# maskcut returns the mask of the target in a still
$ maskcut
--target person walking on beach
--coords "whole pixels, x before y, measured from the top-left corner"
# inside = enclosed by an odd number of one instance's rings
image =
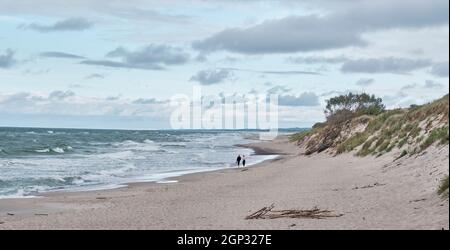
[[[238,155],[238,156],[236,161],[239,168],[241,160],[241,158],[242,160],[241,155]]]
[[[246,165],[246,158],[244,154],[242,157],[242,164],[244,168]]]

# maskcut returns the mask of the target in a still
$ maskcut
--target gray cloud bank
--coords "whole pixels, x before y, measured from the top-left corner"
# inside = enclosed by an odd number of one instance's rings
[[[416,60],[403,58],[388,57],[386,58],[381,58],[377,59],[373,58],[366,59],[350,60],[346,62],[342,65],[341,71],[345,73],[372,73],[370,74],[379,73],[397,73],[401,74],[410,72],[415,70],[420,69],[431,66],[432,62],[429,60],[424,59],[420,59]]]
[[[0,52],[0,68],[6,69],[12,67],[16,62],[15,58],[14,57],[14,52],[11,50],[9,49],[5,51],[4,54],[1,54]]]
[[[356,85],[363,87],[366,87],[372,85],[375,81],[374,79],[370,78],[363,78],[359,79],[356,83]]]
[[[440,77],[448,77],[449,73],[449,66],[448,62],[434,62],[429,59],[415,59],[399,57],[364,58],[360,58],[356,59],[344,56],[329,57],[318,56],[300,57],[291,57],[287,58],[287,62],[297,64],[303,64],[307,65],[318,64],[332,64],[341,65],[340,72],[347,73],[365,73],[372,74],[383,73],[406,74],[419,69],[430,68],[430,73],[435,76]]]
[[[352,8],[342,10],[323,16],[314,15],[304,16],[292,16],[280,19],[267,21],[251,27],[226,29],[207,38],[193,42],[194,49],[207,52],[220,51],[227,51],[245,54],[260,54],[301,52],[343,48],[353,46],[365,46],[368,42],[362,37],[365,33],[398,28],[406,29],[427,27],[448,24],[449,4],[448,0],[432,0],[428,1],[412,0],[400,0],[398,1],[367,1],[355,2]]]
[[[46,25],[41,24],[37,23],[33,23],[20,26],[20,28],[34,30],[40,32],[49,32],[72,31],[82,31],[87,30],[93,27],[94,23],[90,21],[83,18],[69,18],[64,20],[58,21],[52,24]]]
[[[106,58],[117,59],[115,60],[85,60],[80,63],[90,65],[96,65],[108,67],[121,68],[148,69],[149,70],[161,70],[165,68],[165,66],[176,65],[181,65],[187,63],[190,59],[190,55],[182,49],[180,48],[164,45],[156,45],[152,44],[139,50],[133,51],[120,47],[106,54]]]
[[[211,70],[204,70],[200,71],[189,80],[192,81],[196,81],[200,83],[202,85],[211,85],[218,84],[228,79],[232,76],[232,71],[225,69],[215,69]]]
[[[431,69],[431,71],[430,73],[438,77],[449,77],[449,62],[447,61],[448,62],[439,63],[435,64]]]
[[[61,52],[51,51],[47,51],[49,52],[44,52],[40,54],[41,57],[54,58],[59,58],[76,59],[84,59],[85,57],[73,54]]]
[[[0,93],[0,113],[32,114],[61,115],[99,115],[103,116],[107,115],[120,116],[151,116],[158,117],[169,112],[160,112],[169,108],[167,101],[159,101],[155,99],[139,99],[135,100],[123,99],[98,98],[78,96],[73,91],[67,90],[65,91],[54,91],[43,95],[39,95],[29,92],[23,92],[6,95]]]
[[[297,96],[293,95],[279,95],[278,100],[278,104],[281,106],[289,106],[293,107],[296,106],[305,106],[307,107],[318,106],[320,105],[319,98],[315,93],[310,92],[306,92]]]
[[[233,71],[238,71],[256,73],[265,74],[284,75],[318,75],[318,76],[322,75],[321,73],[309,71],[286,71],[266,70],[253,70],[249,69],[233,68],[220,68],[223,69]]]

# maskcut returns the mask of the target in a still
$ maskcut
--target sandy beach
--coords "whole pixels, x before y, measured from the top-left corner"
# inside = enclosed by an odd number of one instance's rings
[[[228,169],[205,173],[191,174],[176,178],[178,182],[162,184],[150,183],[135,183],[122,188],[98,191],[50,193],[38,198],[0,200],[0,229],[295,229],[449,229],[449,202],[436,195],[436,190],[442,177],[448,173],[448,146],[439,148],[417,157],[412,157],[393,162],[393,156],[388,154],[378,158],[370,157],[359,158],[347,153],[334,157],[327,154],[318,154],[311,156],[302,156],[299,148],[285,137],[270,142],[263,142],[247,145],[262,154],[275,153],[281,157],[248,168]],[[262,208],[272,204],[278,210],[319,208],[341,216],[336,218],[316,219],[286,219],[246,220],[245,217]]]

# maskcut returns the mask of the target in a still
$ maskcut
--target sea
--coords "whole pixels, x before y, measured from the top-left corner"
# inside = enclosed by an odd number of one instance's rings
[[[275,157],[277,155],[254,155],[253,149],[243,148],[235,145],[255,142],[260,131],[252,130],[229,131],[225,130],[106,130],[27,128],[0,128],[0,198],[19,198],[34,197],[45,192],[94,190],[115,188],[123,186],[127,183],[140,182],[155,182],[159,183],[174,182],[173,178],[179,176],[192,173],[203,172],[236,167],[235,160],[238,154],[245,155],[250,166]],[[287,130],[280,133],[289,133],[293,131]]]

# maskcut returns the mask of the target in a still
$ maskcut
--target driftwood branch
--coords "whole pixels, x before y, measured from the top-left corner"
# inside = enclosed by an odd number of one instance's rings
[[[272,205],[268,207],[264,207],[256,212],[246,217],[247,220],[254,219],[260,219],[273,209],[275,205],[273,203]]]
[[[316,207],[312,209],[308,210],[273,210],[275,206],[273,203],[271,206],[263,208],[250,215],[245,218],[246,220],[257,219],[276,219],[280,218],[311,219],[317,219],[334,218],[343,216],[343,214],[333,214],[332,211],[326,210],[321,210]]]
[[[377,182],[372,185],[368,185],[360,187],[356,187],[352,189],[354,190],[363,189],[373,188],[376,187],[384,186],[388,184],[381,184]]]

